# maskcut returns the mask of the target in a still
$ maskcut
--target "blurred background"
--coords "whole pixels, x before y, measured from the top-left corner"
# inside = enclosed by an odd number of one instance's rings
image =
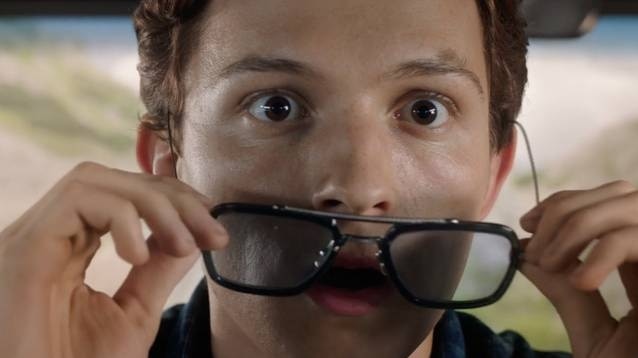
[[[89,160],[130,171],[138,171],[134,151],[137,117],[145,111],[138,98],[138,85],[136,43],[130,19],[124,16],[8,16],[0,17],[0,210],[0,228],[6,227],[27,209],[79,161]],[[542,198],[560,189],[586,189],[617,179],[627,179],[638,185],[638,15],[624,16],[604,15],[583,31],[586,15],[577,30],[588,34],[577,38],[563,38],[541,33],[546,27],[531,23],[540,38],[531,39],[529,58],[529,83],[520,120],[528,130],[538,167]],[[495,305],[472,311],[496,330],[512,329],[521,333],[538,349],[570,349],[564,329],[552,307],[520,273],[505,297]],[[530,168],[522,140],[520,140],[515,168],[489,220],[516,227],[521,237],[527,237],[518,224],[518,218],[534,205]],[[111,241],[106,237],[88,273],[87,282],[96,289],[113,294],[130,268],[116,257]],[[615,275],[604,284],[603,292],[615,316],[624,315],[629,306],[618,279]],[[197,265],[175,290],[167,306],[186,300],[203,274],[202,265]],[[578,35],[563,28],[565,37]],[[13,8],[13,15],[26,10]]]

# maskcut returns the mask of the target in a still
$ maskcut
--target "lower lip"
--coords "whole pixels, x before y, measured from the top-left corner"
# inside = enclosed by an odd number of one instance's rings
[[[319,306],[327,310],[332,313],[339,315],[356,317],[366,315],[370,313],[380,306],[384,300],[391,292],[390,286],[387,283],[377,287],[373,287],[355,291],[341,289],[326,285],[320,284],[315,284],[307,291],[307,295]]]

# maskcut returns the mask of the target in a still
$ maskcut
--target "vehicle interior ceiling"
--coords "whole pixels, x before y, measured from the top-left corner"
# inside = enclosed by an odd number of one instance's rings
[[[529,36],[533,38],[572,38],[581,36],[591,31],[595,26],[598,17],[608,15],[638,15],[638,1],[632,0],[565,0],[557,1],[535,0],[522,0],[523,13],[527,19]],[[9,0],[0,2],[0,16],[129,16],[139,1],[133,0],[89,1],[83,0]]]

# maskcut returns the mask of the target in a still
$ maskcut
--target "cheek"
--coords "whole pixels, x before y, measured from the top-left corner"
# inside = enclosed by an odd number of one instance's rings
[[[392,162],[401,163],[401,175],[398,179],[402,188],[403,199],[414,212],[426,217],[452,217],[470,220],[478,220],[480,216],[480,211],[489,182],[489,147],[475,143],[472,150],[460,145],[454,147],[446,145],[432,148],[428,148],[427,154],[417,157],[407,154],[400,155],[404,158],[395,158]]]
[[[237,201],[270,202],[286,201],[296,203],[309,196],[322,177],[335,171],[344,150],[350,150],[342,145],[348,141],[340,137],[339,133],[295,131],[277,137],[253,136],[239,127],[186,122],[183,128],[184,156],[187,162],[183,167],[184,177],[194,188],[212,197],[216,202]],[[380,138],[375,145],[383,145],[384,150],[376,154],[371,162],[366,165],[374,168],[374,172],[388,179],[383,184],[391,187],[391,191],[396,193],[396,215],[431,217],[454,217],[471,220],[480,219],[480,212],[489,182],[490,164],[487,128],[472,128],[476,131],[457,131],[445,141],[422,143],[404,134],[396,135],[389,131],[378,131],[373,134]]]
[[[299,175],[304,161],[302,151],[294,150],[294,139],[272,142],[266,145],[254,139],[243,136],[240,132],[211,126],[199,125],[191,125],[184,128],[184,149],[184,156],[188,162],[185,169],[190,184],[214,198],[217,202],[232,201],[258,201],[269,202],[286,197],[294,197],[302,192],[303,181]]]

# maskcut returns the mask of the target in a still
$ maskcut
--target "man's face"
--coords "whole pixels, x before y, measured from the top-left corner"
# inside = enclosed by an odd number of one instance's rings
[[[429,217],[455,217],[478,220],[487,213],[498,185],[499,155],[491,155],[489,143],[488,106],[489,93],[480,19],[474,0],[405,0],[383,1],[355,0],[215,0],[202,18],[200,40],[185,69],[186,100],[183,127],[183,157],[178,164],[180,178],[219,203],[231,201],[278,203],[307,208],[370,215]],[[229,336],[278,356],[393,357],[409,355],[431,330],[442,312],[415,307],[394,292],[381,306],[362,316],[341,316],[318,305],[305,294],[284,299],[241,294],[221,288],[209,281],[213,308],[212,328],[215,335]],[[363,226],[352,226],[348,232],[359,234],[379,234]]]

